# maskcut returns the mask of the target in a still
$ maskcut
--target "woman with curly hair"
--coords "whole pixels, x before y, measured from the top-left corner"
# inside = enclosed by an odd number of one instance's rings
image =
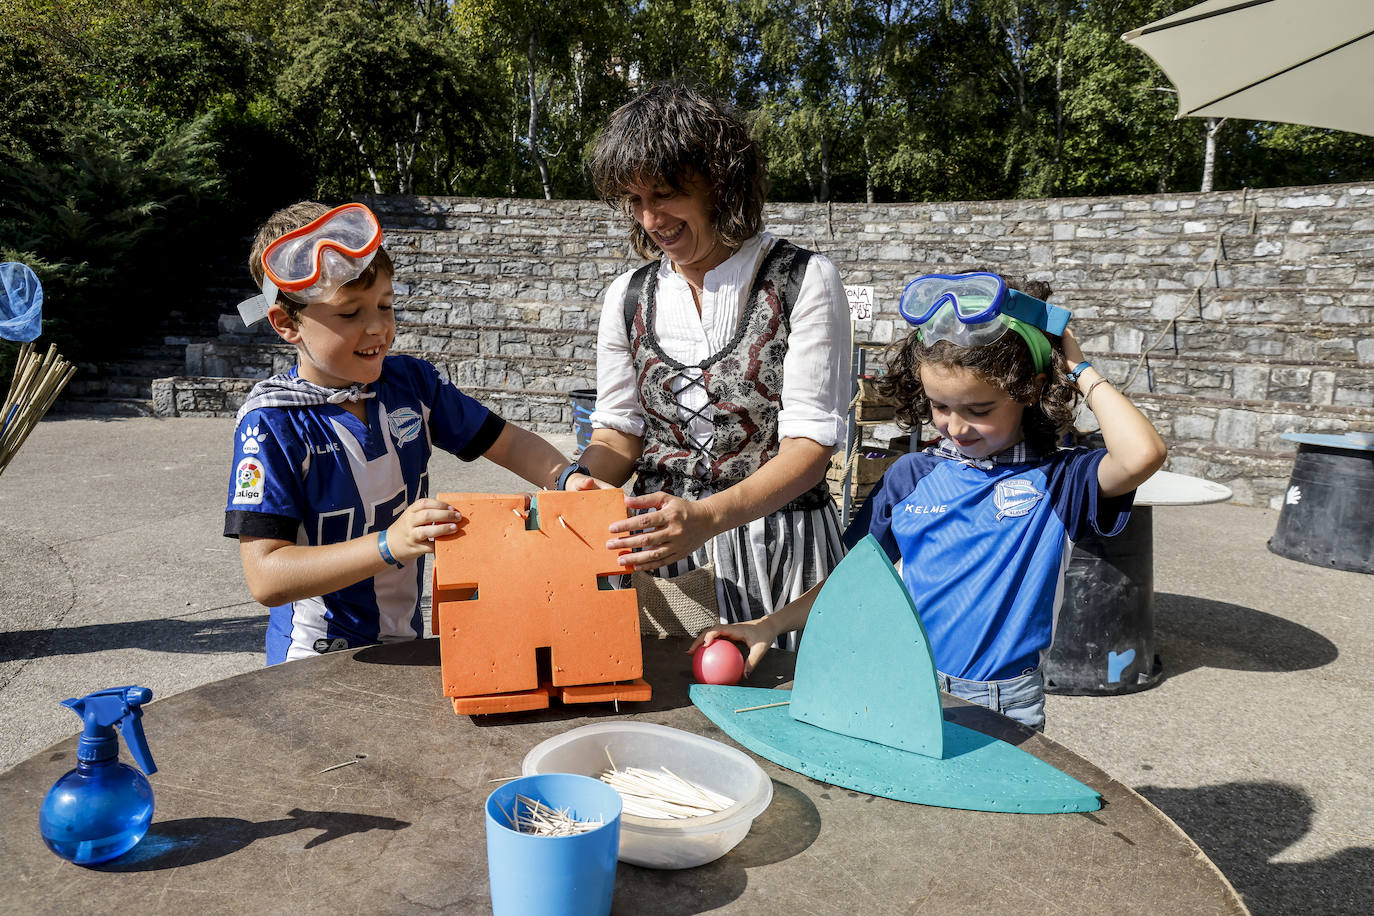
[[[833,450],[844,437],[851,349],[847,299],[837,270],[828,259],[771,236],[762,226],[767,174],[762,150],[741,116],[727,104],[680,85],[651,86],[613,114],[595,145],[589,165],[598,193],[624,216],[633,246],[650,263],[615,278],[606,292],[598,334],[597,397],[592,438],[579,461],[598,480],[619,486],[634,476],[629,519],[613,525],[608,548],[627,549],[622,566],[673,579],[713,563],[720,621],[759,619],[798,597],[827,574],[843,555],[838,518],[823,476]]]
[[[1071,330],[1047,319],[1054,311],[1041,301],[1008,288],[1002,278],[986,273],[918,278],[904,292],[901,312],[916,329],[895,349],[879,390],[898,400],[897,416],[903,425],[933,424],[942,439],[922,452],[905,455],[891,466],[843,537],[850,546],[872,534],[896,563],[932,643],[940,688],[1038,728],[1044,725],[1044,682],[1040,659],[1050,646],[1071,542],[1088,535],[1107,536],[1119,533],[1128,521],[1136,487],[1162,466],[1166,450],[1162,439],[1141,412],[1087,361]],[[708,643],[721,635],[749,646],[751,670],[780,632],[803,627],[818,588],[765,620],[707,631],[698,641]],[[1106,448],[1057,449],[1057,442],[1070,426],[1080,396],[1097,417]]]

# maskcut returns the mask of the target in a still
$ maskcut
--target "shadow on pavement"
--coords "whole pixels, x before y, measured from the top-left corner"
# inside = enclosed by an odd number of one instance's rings
[[[698,867],[701,875],[709,875],[691,895],[673,891],[672,872],[623,864],[617,868],[616,892],[620,899],[652,900],[654,916],[672,916],[703,913],[726,907],[740,898],[749,887],[749,869],[783,861],[803,853],[820,835],[821,819],[815,805],[804,793],[792,786],[773,780],[774,796],[771,804],[752,824],[746,837],[729,854]]]
[[[204,619],[162,618],[82,626],[16,630],[0,633],[0,662],[5,662],[63,655],[73,655],[120,648],[141,648],[161,652],[198,653],[264,652],[267,613],[260,614]]]
[[[1249,671],[1280,672],[1314,669],[1333,662],[1339,655],[1338,647],[1324,636],[1304,626],[1271,614],[1233,604],[1185,595],[1157,592],[1155,596],[1155,616],[1156,650],[1162,656],[1166,673],[1171,677],[1199,667]]]
[[[236,818],[216,817],[193,818],[153,823],[149,832],[131,852],[107,864],[95,866],[93,870],[111,872],[134,872],[160,870],[196,864],[234,853],[257,840],[302,831],[324,831],[310,837],[301,848],[308,850],[326,842],[373,830],[400,830],[410,826],[408,822],[386,817],[345,812],[315,811],[292,809],[284,818],[263,822],[254,822]]]
[[[1272,860],[1310,831],[1315,805],[1300,787],[1274,782],[1237,782],[1194,789],[1141,787],[1136,790],[1175,821],[1187,833],[1229,879],[1256,916],[1287,916],[1299,913],[1315,916],[1362,916],[1370,912],[1370,900],[1374,898],[1374,849],[1352,846],[1330,856],[1310,862],[1276,862]]]

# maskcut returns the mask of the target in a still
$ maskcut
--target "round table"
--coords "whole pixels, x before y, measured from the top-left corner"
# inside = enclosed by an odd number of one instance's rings
[[[1064,580],[1064,592],[1052,644],[1043,661],[1047,693],[1074,695],[1113,695],[1139,691],[1154,686],[1162,672],[1162,663],[1154,648],[1153,506],[1195,505],[1225,501],[1233,495],[1229,487],[1201,478],[1160,470],[1139,486],[1127,526],[1116,537],[1088,537],[1075,543]]]
[[[1341,436],[1326,434],[1284,434],[1280,438],[1297,444],[1293,470],[1274,535],[1267,544],[1272,553],[1317,566],[1374,574],[1374,454],[1374,434],[1354,432]]]
[[[441,691],[437,639],[323,655],[215,682],[147,705],[143,723],[159,771],[151,777],[157,806],[150,834],[127,856],[88,870],[51,855],[37,833],[38,806],[51,783],[74,764],[74,736],[0,774],[0,803],[17,816],[0,840],[0,910],[11,912],[388,912],[483,912],[489,908],[482,804],[500,780],[518,775],[524,754],[541,740],[617,712],[602,704],[475,718],[455,715]],[[948,911],[1245,913],[1238,895],[1195,844],[1151,803],[1062,746],[984,709],[946,697],[946,717],[1014,742],[1102,793],[1104,806],[1091,814],[1011,815],[944,809],[893,801],[827,785],[761,760],[774,785],[774,799],[739,846],[709,865],[677,872],[618,866],[614,904],[616,913],[788,912],[869,914]],[[644,641],[652,702],[622,705],[619,715],[689,730],[733,744],[686,699],[691,672],[684,639]],[[793,655],[772,651],[753,678],[754,685],[782,685],[790,678]]]

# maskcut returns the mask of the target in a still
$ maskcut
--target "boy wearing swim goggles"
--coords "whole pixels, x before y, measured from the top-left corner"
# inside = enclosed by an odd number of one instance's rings
[[[433,537],[455,532],[459,515],[450,505],[428,497],[427,465],[435,445],[467,460],[485,457],[541,488],[565,482],[573,466],[543,438],[507,422],[445,380],[427,360],[389,353],[395,336],[391,260],[382,246],[382,230],[372,212],[360,203],[334,208],[307,201],[279,211],[257,232],[249,267],[263,294],[239,306],[247,324],[266,319],[280,338],[297,350],[296,366],[255,386],[239,412],[224,534],[239,539],[243,570],[254,598],[271,609],[267,634],[268,664],[334,650],[422,637],[423,556],[434,552]]]
[[[1166,447],[1148,420],[1088,362],[1068,325],[1068,313],[1009,286],[995,273],[921,276],[906,286],[899,310],[914,330],[893,352],[879,391],[897,400],[897,422],[917,432],[923,422],[934,425],[941,439],[923,451],[901,457],[887,471],[843,536],[848,546],[872,534],[897,563],[931,640],[941,688],[1040,729],[1044,723],[1044,683],[1039,661],[1051,642],[1067,558],[1074,539],[1118,534],[1128,521],[1136,487],[1163,466]],[[751,623],[706,630],[698,644],[724,636],[748,646],[750,671],[779,634],[803,627],[819,586],[776,614]],[[1096,416],[1107,447],[1060,449],[1056,445],[1071,426],[1080,397]]]

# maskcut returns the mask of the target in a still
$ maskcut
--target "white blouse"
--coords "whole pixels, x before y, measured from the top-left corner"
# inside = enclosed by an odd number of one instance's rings
[[[787,352],[784,358],[782,400],[778,421],[778,438],[808,438],[828,447],[844,441],[850,396],[851,328],[848,304],[839,273],[829,258],[813,253],[792,308]],[[674,271],[666,258],[660,260],[657,273],[655,333],[665,353],[691,367],[723,349],[733,338],[759,263],[772,246],[774,238],[765,231],[747,241],[732,256],[705,275],[700,317],[687,281]],[[633,269],[617,277],[607,288],[602,307],[597,349],[597,403],[591,419],[594,428],[609,428],[640,438],[645,430],[624,318],[624,299]],[[691,437],[709,443],[714,430],[707,395],[700,385],[685,385],[677,394],[682,418],[702,412],[688,424]]]

